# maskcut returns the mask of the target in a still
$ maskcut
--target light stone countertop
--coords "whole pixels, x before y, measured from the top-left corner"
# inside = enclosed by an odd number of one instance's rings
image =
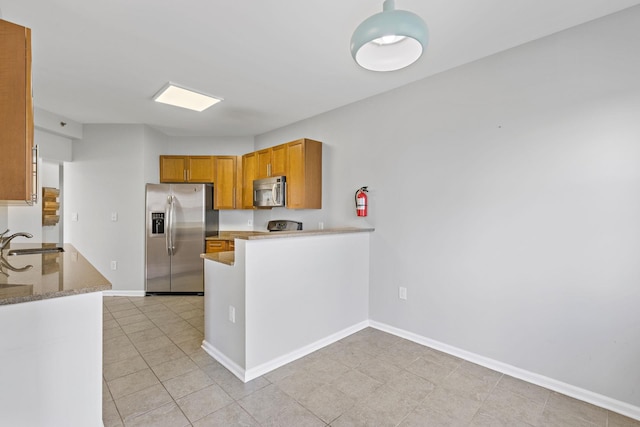
[[[366,232],[371,232],[375,230],[374,228],[343,227],[345,228],[336,228],[320,230],[278,231],[280,232],[240,231],[221,231],[217,237],[210,237],[206,240],[231,240],[235,239],[250,240],[263,240],[287,238],[304,237]],[[207,253],[201,254],[201,258],[229,265],[234,265],[235,259],[235,252],[231,251],[225,252]]]
[[[11,243],[9,247],[2,251],[2,265],[0,277],[0,305],[6,305],[107,290],[111,289],[111,283],[70,244],[63,244],[64,252],[10,256],[6,255],[9,249],[37,248],[57,245],[45,244]]]

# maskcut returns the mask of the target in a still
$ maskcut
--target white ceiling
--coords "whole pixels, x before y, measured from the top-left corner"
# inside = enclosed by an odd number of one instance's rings
[[[362,70],[350,57],[349,44],[353,30],[367,17],[382,10],[382,0],[254,0],[250,1],[230,0],[0,0],[1,18],[32,28],[34,99],[36,106],[82,123],[145,123],[171,135],[247,136],[259,134],[383,92],[524,43],[638,4],[637,0],[396,0],[396,8],[409,10],[421,16],[429,26],[430,40],[426,53],[416,64],[398,72],[378,73]],[[223,102],[202,113],[198,113],[152,102],[151,98],[168,80],[223,98]]]

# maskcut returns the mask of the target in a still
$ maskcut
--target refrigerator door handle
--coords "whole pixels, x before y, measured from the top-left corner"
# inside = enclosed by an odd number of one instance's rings
[[[173,237],[172,233],[173,223],[173,196],[169,195],[167,198],[166,214],[167,220],[167,229],[165,233],[165,237],[167,253],[169,256],[173,255]]]

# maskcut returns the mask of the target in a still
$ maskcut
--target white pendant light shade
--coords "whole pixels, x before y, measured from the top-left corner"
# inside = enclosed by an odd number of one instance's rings
[[[412,64],[421,56],[428,43],[428,30],[424,21],[416,14],[406,11],[394,9],[394,0],[384,0],[383,11],[368,18],[356,28],[351,39],[351,53],[355,61],[363,68],[374,71],[392,71],[400,69]]]

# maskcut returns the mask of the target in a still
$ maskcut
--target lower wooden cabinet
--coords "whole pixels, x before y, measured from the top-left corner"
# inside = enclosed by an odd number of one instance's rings
[[[234,242],[226,240],[206,240],[206,253],[212,253],[230,251],[234,250]]]

